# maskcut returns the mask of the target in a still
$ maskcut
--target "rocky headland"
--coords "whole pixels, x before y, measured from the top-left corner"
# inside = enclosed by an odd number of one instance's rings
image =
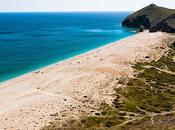
[[[163,31],[161,32],[175,33],[175,9],[170,9],[162,7],[160,7],[154,4],[150,4],[152,5],[147,6],[140,10],[135,12],[127,17],[127,19],[126,17],[122,23],[123,26],[136,28],[140,28],[140,30],[147,29],[149,29],[150,32]]]

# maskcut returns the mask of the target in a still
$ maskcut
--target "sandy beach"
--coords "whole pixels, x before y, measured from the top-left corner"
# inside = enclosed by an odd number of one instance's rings
[[[77,119],[84,115],[92,114],[96,111],[98,111],[99,105],[103,102],[112,103],[113,97],[113,86],[118,83],[118,79],[125,77],[132,77],[135,73],[131,66],[138,61],[148,61],[155,60],[162,56],[167,49],[167,41],[171,39],[172,36],[162,32],[152,33],[146,31],[107,45],[69,59],[49,66],[2,83],[0,85],[0,130],[38,130],[47,125],[54,120],[60,121],[60,126],[69,119]],[[54,114],[58,115],[56,119],[55,119]]]

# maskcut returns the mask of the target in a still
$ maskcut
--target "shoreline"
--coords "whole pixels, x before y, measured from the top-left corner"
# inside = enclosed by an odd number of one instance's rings
[[[44,68],[52,66],[56,64],[58,64],[65,61],[70,60],[73,58],[77,57],[78,56],[85,55],[83,54],[90,53],[92,51],[96,51],[94,50],[99,49],[111,44],[113,44],[117,42],[122,41],[122,40],[130,37],[137,34],[137,33],[130,35],[126,37],[115,40],[111,42],[104,43],[101,45],[97,47],[89,49],[85,51],[75,54],[74,55],[67,58],[64,58],[60,60],[56,60],[47,64],[39,65],[39,67],[35,67],[38,69],[32,69],[28,71],[27,70],[23,73],[18,74],[18,75],[13,77],[9,79],[7,79],[0,81],[0,85],[3,83],[8,82],[12,80],[14,80],[22,76],[24,76],[30,73],[32,73],[36,71],[39,71],[40,69],[44,69]]]
[[[145,32],[139,33],[128,37],[119,41],[111,43],[85,53],[38,70],[0,84],[0,94],[1,98],[0,103],[0,121],[1,119],[0,128],[3,129],[40,129],[54,120],[55,120],[54,115],[56,113],[58,114],[57,121],[59,121],[60,125],[71,119],[79,119],[81,115],[86,115],[93,114],[92,111],[98,111],[99,105],[104,102],[112,103],[114,97],[113,86],[118,83],[118,79],[125,77],[133,77],[134,73],[132,66],[135,63],[139,61],[151,61],[157,59],[165,53],[167,44],[166,41],[168,41],[171,36],[165,33],[160,32],[152,33]],[[145,57],[149,56],[149,58]]]
[[[124,38],[121,38],[112,42],[109,42],[102,45],[93,49],[90,49],[86,51],[82,52],[78,54],[76,54],[68,58],[64,58],[66,59],[62,58],[64,59],[59,61],[60,60],[58,60],[52,63],[50,63],[47,65],[40,65],[42,66],[37,68],[39,69],[31,69],[31,71],[26,71],[26,73],[20,74],[19,75],[9,79],[3,81],[3,79],[0,83],[0,85],[6,82],[8,82],[12,80],[13,80],[17,79],[16,80],[21,77],[29,74],[32,73],[39,71],[42,69],[44,69],[48,67],[51,67],[57,64],[59,64],[63,62],[65,62],[74,58],[85,55],[92,52],[104,47],[109,45],[114,44],[117,42],[119,42],[125,39],[133,36],[139,34],[137,33],[135,34],[133,34],[128,36]]]

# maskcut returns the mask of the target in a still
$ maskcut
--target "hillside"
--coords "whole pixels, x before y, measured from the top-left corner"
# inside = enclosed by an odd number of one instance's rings
[[[128,16],[122,23],[123,26],[129,27],[140,28],[142,26],[146,29],[150,29],[150,32],[160,31],[169,32],[175,32],[174,30],[175,28],[175,17],[171,17],[175,15],[175,11],[174,9],[170,9],[162,7],[160,7],[154,4],[152,4]]]

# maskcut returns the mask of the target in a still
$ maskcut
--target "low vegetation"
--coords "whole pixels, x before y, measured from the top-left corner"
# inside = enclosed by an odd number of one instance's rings
[[[171,130],[175,129],[175,63],[174,59],[175,55],[175,47],[171,45],[169,51],[162,57],[159,60],[150,62],[138,63],[132,67],[139,73],[133,78],[125,79],[127,82],[123,82],[124,87],[117,87],[118,85],[114,88],[116,93],[115,98],[112,105],[104,104],[106,103],[101,104],[100,112],[88,117],[82,117],[81,122],[72,121],[67,128],[74,130],[108,130],[152,130]],[[61,130],[65,128],[59,128],[58,127],[55,121],[51,125],[44,128],[41,130]]]

